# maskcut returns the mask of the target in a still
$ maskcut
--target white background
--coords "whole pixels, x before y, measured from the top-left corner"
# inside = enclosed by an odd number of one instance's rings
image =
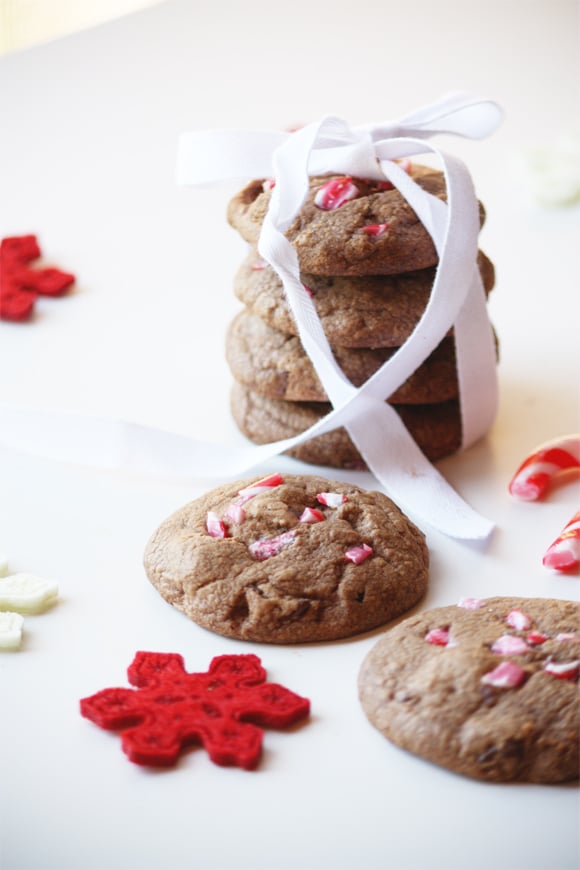
[[[529,0],[378,2],[210,2],[176,0],[66,39],[0,59],[0,236],[36,233],[46,258],[79,276],[74,294],[40,301],[30,324],[0,323],[0,403],[130,420],[225,444],[241,441],[230,419],[223,333],[238,306],[230,286],[245,247],[224,219],[233,185],[201,190],[179,189],[173,180],[178,135],[184,130],[216,127],[283,128],[336,113],[354,124],[399,116],[451,90],[466,89],[499,101],[507,114],[503,127],[487,142],[444,141],[440,145],[466,159],[489,216],[480,241],[498,270],[489,310],[501,342],[501,409],[491,435],[469,451],[441,462],[439,468],[475,508],[496,521],[497,530],[487,548],[457,543],[426,529],[432,556],[431,584],[421,608],[453,603],[461,596],[510,594],[578,598],[578,576],[556,576],[541,566],[541,555],[579,506],[577,483],[559,486],[543,504],[517,504],[506,491],[518,463],[538,443],[578,429],[578,206],[545,208],[536,201],[524,158],[531,147],[551,148],[578,123],[578,18],[576,2]],[[205,632],[164,603],[146,580],[140,558],[149,535],[168,514],[221,480],[164,480],[59,463],[4,446],[0,450],[0,543],[13,571],[28,571],[59,582],[61,601],[45,615],[26,618],[22,650],[0,657],[0,865],[3,870],[104,870],[204,868],[418,870],[571,870],[578,866],[578,792],[571,786],[494,786],[456,776],[391,747],[367,722],[357,702],[356,677],[362,659],[380,632],[340,643],[286,647],[242,644]],[[142,769],[125,760],[118,739],[79,717],[78,700],[106,686],[126,685],[126,669],[138,649],[181,652],[190,670],[204,671],[213,655],[252,651],[261,657],[270,677],[312,700],[312,719],[289,732],[266,732],[263,761],[255,773],[215,767],[200,748],[188,751],[168,773]],[[375,486],[370,475],[322,470],[326,475]],[[267,469],[320,471],[280,458]]]

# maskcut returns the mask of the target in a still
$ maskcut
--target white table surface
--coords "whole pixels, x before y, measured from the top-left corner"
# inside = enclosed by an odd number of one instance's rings
[[[550,147],[578,121],[577,5],[566,0],[417,1],[411,5],[382,0],[290,3],[175,0],[96,29],[0,59],[0,236],[37,233],[46,258],[79,276],[75,292],[59,300],[39,300],[32,323],[0,323],[0,403],[140,422],[205,440],[240,442],[227,408],[230,377],[223,355],[224,331],[239,306],[230,287],[245,246],[225,222],[225,205],[238,184],[194,191],[174,185],[174,166],[179,132],[213,127],[282,128],[333,113],[357,124],[403,114],[451,90],[465,89],[491,97],[503,105],[507,120],[491,139],[478,143],[447,139],[439,144],[467,160],[488,216],[481,243],[498,270],[489,309],[501,343],[499,416],[488,438],[468,451],[439,463],[439,468],[475,508],[498,523],[487,547],[458,543],[425,528],[432,556],[430,589],[420,608],[453,603],[460,597],[505,594],[578,598],[578,575],[560,576],[541,567],[541,555],[579,506],[576,484],[560,485],[543,504],[516,503],[507,493],[508,480],[528,451],[541,442],[578,429],[578,209],[538,205],[523,167],[523,155],[532,145]],[[285,647],[238,643],[203,631],[163,602],[145,578],[141,560],[147,537],[169,513],[220,481],[160,479],[53,460],[4,446],[0,450],[0,550],[7,554],[11,568],[57,580],[62,597],[50,612],[26,619],[22,650],[0,656],[0,865],[3,870],[139,870],[302,868],[388,870],[571,870],[578,867],[578,790],[569,786],[489,785],[457,776],[394,748],[368,724],[357,702],[357,668],[380,632],[339,643]],[[214,654],[258,653],[271,678],[312,699],[312,720],[294,731],[266,731],[263,761],[255,773],[214,766],[201,748],[187,752],[170,772],[149,771],[128,762],[117,738],[79,716],[78,699],[107,686],[126,685],[126,669],[138,649],[182,653],[189,670],[205,670]],[[267,462],[265,470],[317,471],[374,487],[371,475],[329,471],[283,459]]]

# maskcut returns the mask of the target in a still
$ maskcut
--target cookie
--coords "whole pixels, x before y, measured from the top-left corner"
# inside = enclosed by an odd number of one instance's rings
[[[359,675],[359,697],[364,710],[371,723],[392,742],[413,753],[460,774],[494,782],[557,783],[579,778],[579,745],[578,665],[580,657],[580,605],[574,602],[534,598],[497,597],[484,600],[465,599],[457,606],[440,607],[408,618],[383,635],[364,660]]]
[[[301,402],[268,399],[240,384],[234,382],[231,392],[231,407],[232,415],[240,431],[253,442],[261,444],[296,436],[314,424],[332,410],[329,403]],[[457,451],[461,444],[461,429],[459,405],[456,400],[426,405],[393,405],[424,454],[433,462]],[[366,464],[343,427],[313,438],[288,451],[288,455],[308,463],[346,469],[366,469]]]
[[[224,636],[256,642],[285,644],[332,640],[372,630],[408,610],[424,595],[428,580],[428,552],[423,535],[385,494],[310,475],[273,474],[262,480],[256,477],[221,486],[178,510],[161,525],[147,544],[144,560],[147,575],[162,597],[199,625]]]
[[[334,175],[310,177],[309,190],[299,213],[286,232],[286,236],[296,250],[301,271],[319,275],[387,275],[419,270],[434,266],[438,259],[432,239],[413,210],[395,188],[383,189],[384,183],[356,178],[352,179]],[[271,185],[261,180],[253,180],[229,202],[227,213],[228,222],[250,243],[257,243],[271,196]],[[412,163],[409,173],[424,190],[441,200],[445,200],[445,181],[442,171]],[[353,192],[352,198],[324,202],[324,194],[335,181],[346,183]],[[484,222],[484,210],[480,204],[480,222]]]
[[[428,303],[436,269],[425,269],[402,275],[353,277],[302,275],[303,282],[312,295],[313,301],[325,332],[331,344],[344,347],[397,347],[403,344],[416,326]],[[233,286],[236,297],[271,327],[287,334],[297,334],[297,328],[286,298],[282,283],[273,269],[259,258],[256,248],[252,248],[235,275]],[[495,275],[492,263],[481,250],[478,255],[478,262],[485,290],[488,295],[494,285]]]
[[[265,397],[293,401],[329,401],[325,391],[298,337],[285,334],[271,328],[256,316],[242,310],[229,325],[226,340],[226,360],[235,379]],[[453,338],[447,338],[390,398],[391,403],[425,404],[457,398],[458,392],[454,344]],[[333,347],[335,358],[348,379],[356,386],[360,386],[394,354],[396,348],[351,348]]]

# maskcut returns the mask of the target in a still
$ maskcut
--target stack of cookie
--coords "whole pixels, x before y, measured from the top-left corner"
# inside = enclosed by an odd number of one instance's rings
[[[338,363],[352,383],[359,386],[382,365],[411,334],[426,307],[434,279],[437,256],[432,240],[409,205],[391,184],[338,176],[311,177],[308,196],[286,235],[297,252],[303,285],[313,301]],[[252,247],[234,279],[234,293],[245,306],[229,326],[225,354],[234,379],[231,402],[233,416],[239,429],[251,440],[259,444],[297,435],[329,412],[332,408],[301,342],[281,282],[274,270],[260,258],[256,246],[271,195],[272,181],[254,180],[233,198],[228,209],[228,221]],[[428,458],[434,461],[458,450],[462,441],[453,334],[449,334],[409,379],[388,399]],[[314,464],[348,468],[364,468],[364,462],[343,428],[309,440],[290,451],[292,456]],[[444,174],[434,168],[407,163],[404,169],[429,193],[445,200]],[[486,294],[494,287],[494,264],[480,251],[478,262]],[[485,212],[480,205],[481,223]]]

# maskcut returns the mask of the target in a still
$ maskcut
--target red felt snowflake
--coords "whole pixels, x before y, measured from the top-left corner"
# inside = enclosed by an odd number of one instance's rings
[[[55,268],[31,268],[28,263],[40,257],[41,253],[36,237],[32,235],[4,238],[0,243],[0,319],[22,321],[30,316],[38,295],[53,296],[61,295],[71,286],[75,279],[74,275],[63,272]]]
[[[122,688],[105,689],[80,701],[81,714],[104,729],[121,730],[122,747],[131,761],[141,765],[166,766],[174,764],[182,748],[198,741],[204,746],[213,762],[220,765],[234,765],[247,769],[253,769],[261,756],[262,730],[257,726],[285,727],[309,715],[310,702],[278,684],[266,683],[266,673],[258,657],[251,654],[218,656],[212,660],[208,671],[203,673],[189,673],[185,671],[182,655],[172,653],[138,652],[128,670],[128,680],[137,690]]]

